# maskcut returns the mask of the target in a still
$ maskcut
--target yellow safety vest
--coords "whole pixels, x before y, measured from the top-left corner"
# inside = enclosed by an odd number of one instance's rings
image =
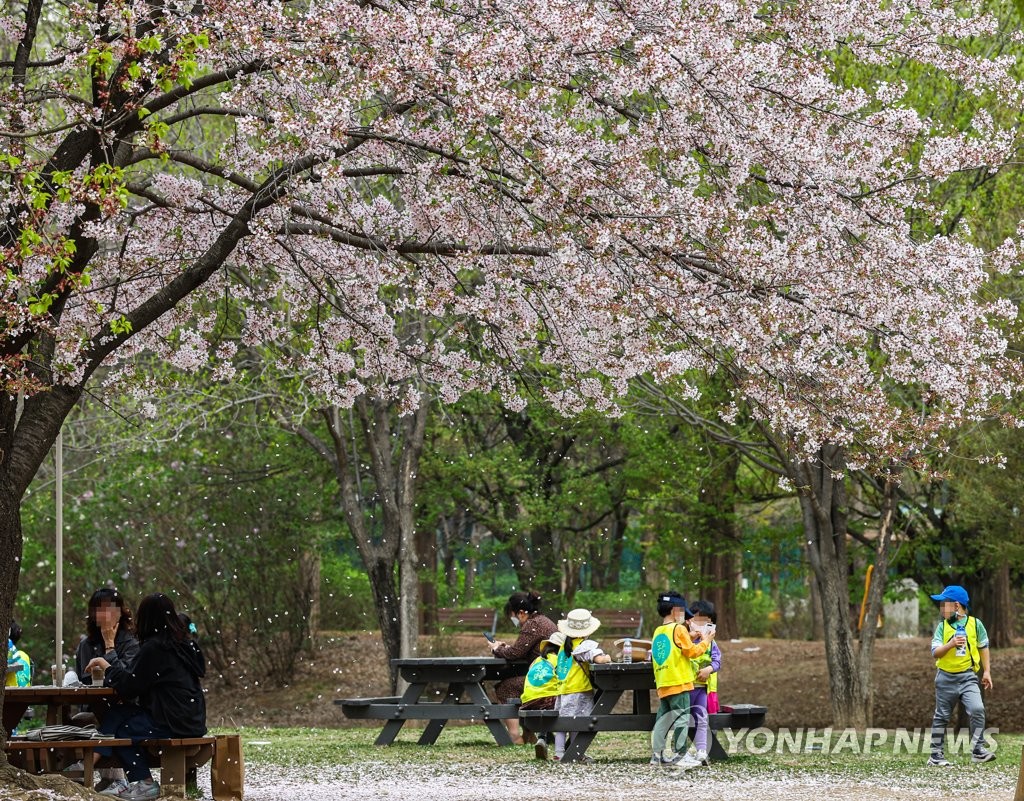
[[[557,652],[545,657],[539,657],[531,664],[524,683],[524,689],[521,695],[521,703],[525,704],[536,699],[560,694],[560,681],[556,673],[556,667],[558,659]]]
[[[936,660],[936,667],[948,673],[960,673],[970,670],[976,672],[980,669],[981,663],[977,641],[977,619],[968,615],[965,621],[965,631],[967,639],[967,652],[962,656],[956,655],[956,647],[952,648],[941,657]],[[942,635],[943,643],[947,643],[955,636],[956,630],[947,620],[943,620],[943,631]]]
[[[17,670],[7,674],[5,680],[5,686],[10,687],[23,687],[31,685],[31,660],[25,652],[20,650],[16,650],[12,657],[9,653],[8,659],[9,663],[18,662],[22,663],[22,667]]]
[[[694,675],[694,684],[697,686],[705,686],[708,693],[716,692],[718,680],[717,675],[717,671],[710,674],[706,683],[699,680],[697,676],[700,670],[707,666],[711,665],[712,660],[710,647],[701,656],[691,660],[691,665]]]
[[[657,687],[669,687],[693,683],[694,673],[690,658],[684,656],[680,648],[675,645],[674,638],[674,630],[678,623],[669,623],[658,627],[652,636],[651,653]]]
[[[584,639],[578,638],[565,641],[571,652],[566,651],[564,646],[557,652],[556,675],[560,682],[559,694],[565,695],[593,690],[590,675],[589,664],[583,663],[572,657],[571,653]]]

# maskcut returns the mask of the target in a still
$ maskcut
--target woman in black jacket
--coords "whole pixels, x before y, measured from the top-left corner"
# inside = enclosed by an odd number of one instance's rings
[[[206,707],[200,680],[205,674],[205,659],[198,645],[189,635],[170,599],[165,594],[157,593],[142,599],[136,617],[136,631],[141,645],[134,666],[125,666],[114,649],[92,660],[86,667],[89,671],[98,666],[105,669],[104,685],[114,688],[120,698],[138,698],[138,704],[124,704],[111,707],[101,722],[100,731],[133,741],[133,746],[114,748],[97,748],[97,752],[106,755],[112,751],[124,767],[130,785],[117,791],[105,790],[106,794],[130,801],[158,798],[160,785],[153,781],[143,750],[136,743],[146,739],[199,737],[206,734]]]
[[[89,601],[86,625],[87,635],[80,642],[76,652],[76,670],[80,681],[85,684],[92,684],[91,674],[85,668],[94,658],[102,656],[112,649],[116,650],[122,664],[130,667],[138,656],[139,646],[131,611],[124,598],[116,589],[105,587],[95,591]]]

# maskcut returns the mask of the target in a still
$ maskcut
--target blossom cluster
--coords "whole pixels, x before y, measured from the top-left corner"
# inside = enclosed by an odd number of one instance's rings
[[[1018,145],[1016,135],[981,110],[967,131],[916,109],[895,66],[912,62],[1012,109],[1023,100],[1011,58],[975,55],[967,40],[999,34],[997,21],[969,2],[881,3],[864,0],[801,0],[772,7],[718,0],[680,4],[663,0],[453,0],[445,4],[335,1],[298,6],[279,0],[147,4],[118,0],[101,5],[47,3],[25,87],[4,67],[0,199],[9,223],[2,241],[5,354],[17,354],[42,335],[55,337],[50,381],[81,383],[102,364],[124,371],[141,352],[154,353],[183,371],[212,367],[227,381],[240,350],[268,346],[319,397],[344,406],[365,391],[415,405],[423,385],[447,403],[472,390],[497,390],[512,408],[527,402],[521,375],[540,375],[540,392],[567,413],[593,407],[610,410],[637,376],[676,381],[693,394],[700,371],[729,370],[735,401],[812,453],[824,441],[892,459],[914,451],[1018,390],[1019,375],[1000,330],[1016,309],[985,294],[991,273],[1017,269],[1017,239],[988,254],[959,232],[922,237],[911,226],[914,215],[932,215],[927,183],[967,169],[999,169]],[[879,75],[855,87],[840,85],[835,64],[851,57]],[[27,28],[8,19],[0,27],[0,47],[13,47]],[[5,387],[17,380],[9,359],[0,361]]]

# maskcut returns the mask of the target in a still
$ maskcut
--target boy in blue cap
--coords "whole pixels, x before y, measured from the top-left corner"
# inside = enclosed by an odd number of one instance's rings
[[[968,614],[969,596],[963,586],[949,585],[939,594],[930,597],[938,602],[942,620],[936,628],[931,645],[931,651],[936,660],[936,704],[931,733],[931,755],[927,764],[945,767],[950,765],[944,754],[945,730],[958,699],[968,714],[973,762],[982,763],[995,759],[995,755],[982,747],[982,739],[985,727],[985,712],[980,687],[991,688],[988,635],[982,622]],[[979,668],[981,673],[979,686]]]

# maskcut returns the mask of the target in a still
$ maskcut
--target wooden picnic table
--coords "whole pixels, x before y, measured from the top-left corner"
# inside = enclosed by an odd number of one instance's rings
[[[20,723],[28,706],[44,706],[46,710],[45,725],[52,725],[66,723],[65,712],[68,707],[79,705],[89,705],[102,716],[102,712],[115,695],[114,688],[99,686],[62,687],[42,685],[24,687],[7,687],[4,691],[2,717],[4,729],[8,734]]]
[[[452,657],[448,658],[409,658],[392,660],[402,679],[409,684],[402,696],[335,700],[347,717],[355,719],[379,719],[387,721],[375,741],[375,745],[391,745],[407,720],[429,720],[418,742],[422,745],[433,745],[449,720],[465,720],[485,723],[498,745],[511,745],[512,741],[503,721],[518,716],[518,705],[491,702],[483,686],[483,681],[498,681],[509,676],[525,674],[529,666],[527,662],[511,662],[495,657]],[[427,692],[428,685],[445,685],[443,700],[433,702]]]
[[[652,731],[656,716],[651,707],[651,691],[656,687],[651,662],[591,664],[591,677],[595,690],[594,708],[589,716],[560,716],[557,710],[521,710],[519,714],[524,726],[537,733],[563,732],[576,734],[562,758],[563,762],[581,761],[597,734],[602,731]],[[709,759],[727,759],[728,755],[717,739],[716,731],[727,728],[754,728],[763,725],[767,707],[745,704],[734,704],[726,711],[709,715]],[[614,713],[614,708],[627,692],[632,693],[631,712]]]

